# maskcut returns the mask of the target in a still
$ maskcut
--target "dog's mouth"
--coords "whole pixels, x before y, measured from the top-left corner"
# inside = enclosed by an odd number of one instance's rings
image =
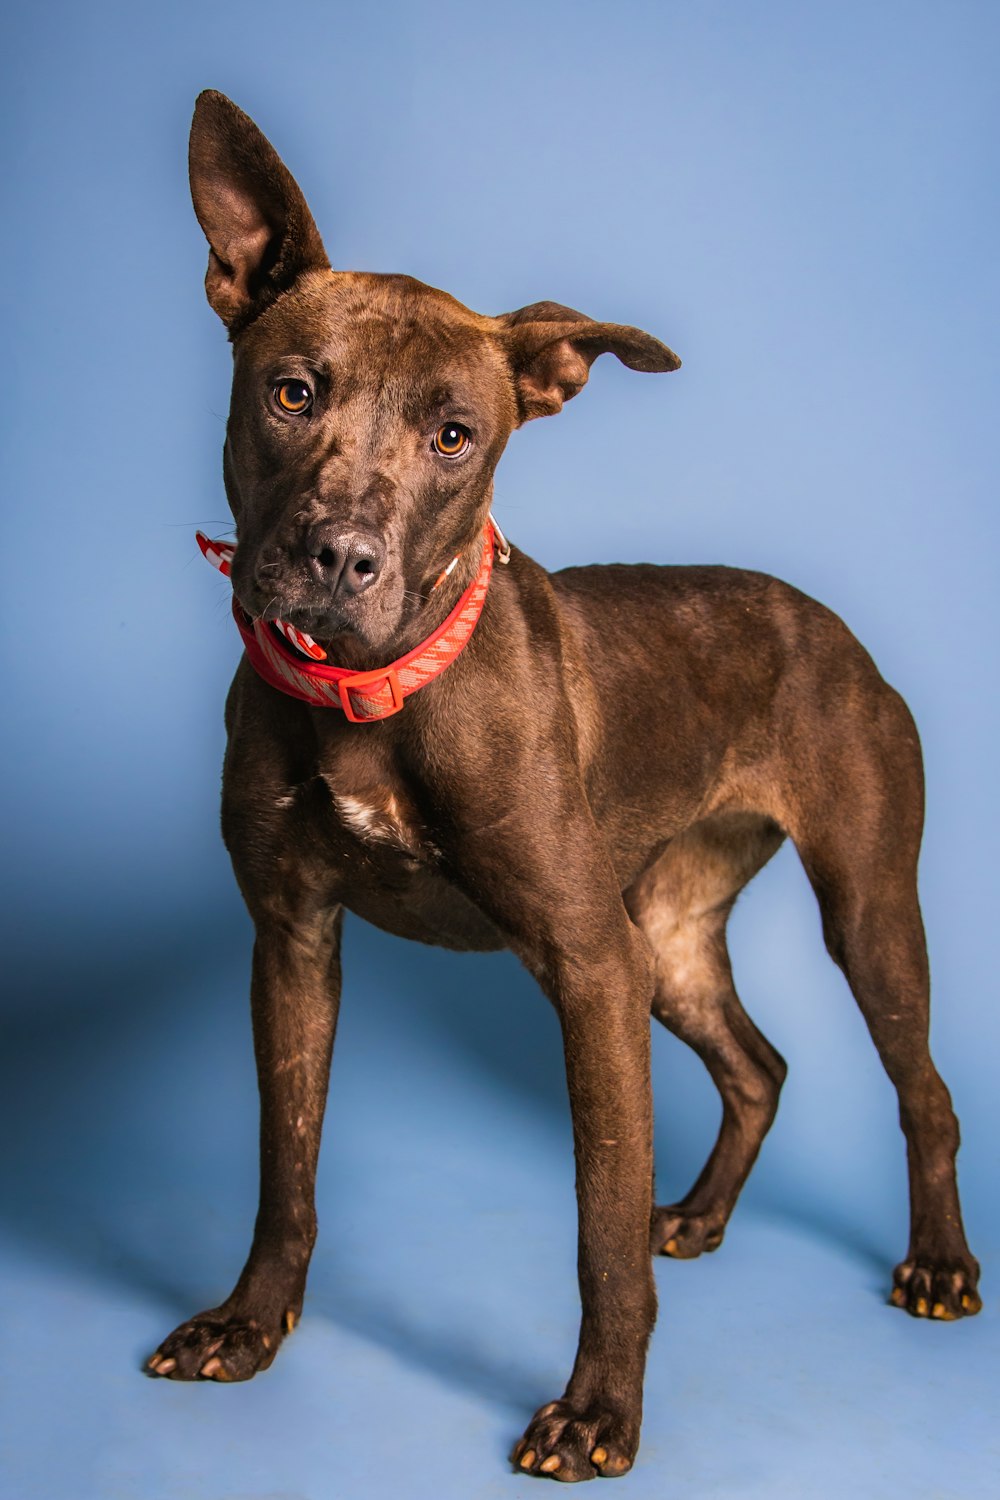
[[[425,602],[428,595],[410,595],[401,585],[379,588],[377,599],[369,599],[368,590],[353,598],[331,601],[322,590],[303,587],[303,580],[295,580],[291,587],[285,587],[275,578],[273,590],[263,589],[253,580],[249,587],[234,582],[234,598],[248,623],[260,621],[283,638],[300,655],[312,662],[327,662],[331,642],[350,651],[380,651],[398,630],[397,607],[409,597]],[[199,531],[195,533],[200,550],[208,562],[233,582],[238,544],[214,540]],[[442,582],[451,567],[441,574]]]
[[[287,618],[277,612],[280,607],[277,600],[270,604],[256,616],[239,601],[248,619],[259,618],[265,621],[285,639],[291,647],[309,661],[325,661],[328,654],[312,633],[322,637],[324,632],[322,620],[308,612],[292,610]],[[196,531],[196,539],[205,559],[226,577],[230,577],[237,544],[209,539],[202,531]],[[300,623],[292,616],[301,617],[307,615]],[[308,624],[312,629],[304,628]]]

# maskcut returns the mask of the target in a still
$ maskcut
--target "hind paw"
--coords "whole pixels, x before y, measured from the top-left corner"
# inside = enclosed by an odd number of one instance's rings
[[[678,1205],[656,1207],[652,1216],[650,1241],[652,1253],[680,1259],[688,1259],[716,1250],[723,1240],[725,1220],[719,1213],[691,1214]]]

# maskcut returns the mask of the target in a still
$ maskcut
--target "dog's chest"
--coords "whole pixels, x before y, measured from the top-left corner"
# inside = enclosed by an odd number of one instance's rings
[[[418,807],[416,790],[401,773],[393,756],[374,743],[350,734],[333,734],[318,746],[314,782],[322,786],[327,796],[321,800],[322,808],[313,802],[312,813],[321,817],[326,833],[333,835],[335,845],[369,861],[380,855],[388,864],[433,864],[440,856]]]
[[[380,851],[391,859],[393,855],[402,857],[404,864],[435,863],[440,855],[411,798],[401,786],[392,787],[384,782],[324,774],[323,778],[329,790],[335,819],[343,836],[359,843],[370,854]]]
[[[455,882],[435,838],[435,832],[420,805],[420,794],[399,772],[391,759],[372,753],[372,748],[344,740],[321,756],[314,780],[290,796],[290,838],[298,848],[308,830],[307,846],[326,869],[322,880],[345,906],[373,924],[399,936],[459,949],[491,950],[504,945],[502,938]]]

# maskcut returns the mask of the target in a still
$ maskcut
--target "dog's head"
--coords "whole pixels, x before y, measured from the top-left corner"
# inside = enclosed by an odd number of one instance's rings
[[[637,328],[597,322],[556,303],[540,303],[500,317],[479,316],[443,292],[405,276],[334,272],[300,188],[256,125],[225,96],[208,90],[197,101],[190,139],[190,177],[195,210],[210,246],[206,288],[209,302],[228,327],[234,347],[234,383],[225,452],[226,487],[239,532],[232,584],[241,603],[253,616],[281,617],[321,640],[353,635],[364,648],[383,648],[399,638],[423,610],[442,570],[457,553],[476,561],[497,462],[512,430],[530,418],[554,413],[586,383],[593,359],[608,351],[637,371],[670,371],[681,363],[667,347]]]

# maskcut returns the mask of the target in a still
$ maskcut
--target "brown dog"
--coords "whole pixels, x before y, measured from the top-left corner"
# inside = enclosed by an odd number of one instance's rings
[[[548,574],[518,551],[489,578],[493,539],[487,527],[495,466],[514,427],[557,410],[585,384],[594,358],[609,351],[635,370],[673,371],[680,361],[652,336],[545,302],[499,318],[476,315],[445,294],[405,277],[333,272],[298,186],[253,123],[221,94],[203,93],[195,110],[190,155],[193,203],[210,245],[207,298],[230,329],[236,357],[224,476],[240,539],[232,570],[238,620],[248,644],[228,701],[222,828],[257,933],[251,997],[262,1109],[260,1208],[249,1259],[230,1298],[172,1332],[148,1364],[160,1376],[241,1380],[268,1366],[299,1315],[315,1232],[314,1179],[340,989],[339,939],[343,907],[396,934],[459,949],[513,948],[556,1007],[563,1030],[576,1150],[582,1319],[578,1356],[564,1395],[538,1411],[513,1453],[521,1469],[571,1480],[626,1472],[638,1448],[645,1353],[656,1310],[649,1250],[687,1258],[716,1247],[775,1111],[786,1065],[744,1013],[732,984],[724,930],[736,895],[790,834],[820,903],[827,946],[848,979],[898,1096],[909,1159],[912,1226],[908,1256],[895,1272],[892,1300],[916,1316],[949,1319],[978,1311],[977,1265],[964,1239],[955,1176],[958,1124],[928,1051],[928,970],[915,879],[923,813],[919,739],[907,709],[842,623],[822,606],[769,576],[718,567],[602,566]],[[703,1173],[682,1203],[653,1207],[649,1011],[701,1055],[723,1097],[722,1131]],[[462,650],[403,703],[398,659],[424,642],[479,585],[480,615]],[[370,675],[317,708],[295,696],[296,651],[278,645],[277,618],[318,640],[331,663]]]

